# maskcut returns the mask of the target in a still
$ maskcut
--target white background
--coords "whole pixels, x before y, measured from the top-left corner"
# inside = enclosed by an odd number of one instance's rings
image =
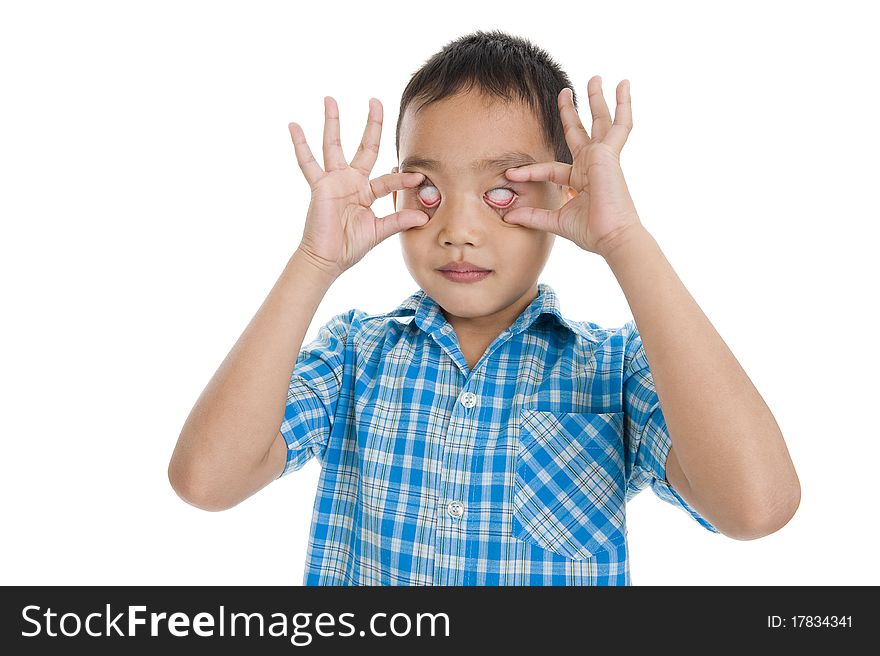
[[[643,223],[763,395],[783,432],[802,483],[802,505],[789,524],[769,537],[745,543],[711,533],[646,489],[627,506],[633,584],[878,584],[875,466],[878,462],[877,381],[877,100],[875,30],[864,3],[742,2],[719,8],[714,3],[490,2],[152,2],[3,3],[0,13],[0,264],[2,276],[2,548],[0,579],[4,584],[300,584],[319,469],[315,460],[230,510],[214,514],[188,506],[171,489],[165,472],[180,429],[198,395],[264,299],[301,237],[309,196],[286,126],[296,120],[320,158],[324,94],[340,105],[343,147],[350,160],[360,140],[371,95],[382,100],[386,119],[376,177],[395,166],[394,131],[400,94],[412,73],[447,42],[477,28],[509,30],[548,50],[574,80],[582,115],[589,117],[585,84],[599,73],[613,112],[616,83],[631,80],[634,126],[621,161]],[[618,327],[633,316],[604,260],[559,238],[542,280],[558,291],[566,317]],[[394,235],[340,278],[324,299],[305,339],[334,314],[356,306],[370,312],[389,311],[418,288],[406,270]],[[380,216],[393,212],[390,195],[373,205]]]

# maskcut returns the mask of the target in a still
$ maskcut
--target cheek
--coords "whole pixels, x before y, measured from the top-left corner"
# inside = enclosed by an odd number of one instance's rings
[[[423,258],[431,251],[433,240],[432,241],[431,231],[426,228],[430,221],[424,226],[417,226],[398,232],[398,236],[401,248],[405,256],[413,260]]]
[[[423,254],[425,250],[422,246],[418,235],[414,234],[412,229],[401,231],[399,235],[401,250],[404,261],[408,268],[418,267],[419,263],[423,260],[424,256]]]
[[[539,265],[545,261],[551,251],[555,235],[549,232],[541,231],[537,233],[527,232],[520,227],[517,233],[506,233],[504,238],[506,259],[512,262],[519,262],[524,267]]]

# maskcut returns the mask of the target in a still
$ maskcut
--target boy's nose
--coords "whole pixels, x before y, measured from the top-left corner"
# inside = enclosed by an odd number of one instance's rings
[[[434,209],[431,220],[439,229],[438,239],[444,244],[456,245],[460,244],[481,245],[486,229],[485,221],[489,218],[484,214],[491,211],[481,198],[471,202],[461,197],[455,198],[448,197],[443,199],[438,207]],[[498,220],[497,216],[493,217]]]

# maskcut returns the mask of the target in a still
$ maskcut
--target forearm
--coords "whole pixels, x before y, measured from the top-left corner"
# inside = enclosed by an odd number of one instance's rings
[[[198,490],[199,495],[209,497],[243,498],[256,490],[239,489],[251,484],[248,475],[266,456],[281,427],[291,374],[309,326],[321,301],[335,278],[318,270],[297,250],[290,259],[267,297],[205,388],[192,409],[181,431],[169,468],[169,476],[175,489]]]
[[[743,533],[760,524],[785,523],[796,508],[800,493],[798,479],[782,435],[772,413],[733,354],[682,283],[652,236],[641,226],[619,242],[606,258],[626,297],[642,339],[675,454],[694,501],[719,523]]]

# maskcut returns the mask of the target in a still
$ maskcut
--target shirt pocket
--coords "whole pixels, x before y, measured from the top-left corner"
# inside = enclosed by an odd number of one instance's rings
[[[598,552],[615,549],[626,541],[623,443],[623,413],[574,413],[528,409],[522,409],[519,414],[520,444],[516,459],[514,503],[512,517],[512,534],[516,538],[574,560],[590,559]]]

